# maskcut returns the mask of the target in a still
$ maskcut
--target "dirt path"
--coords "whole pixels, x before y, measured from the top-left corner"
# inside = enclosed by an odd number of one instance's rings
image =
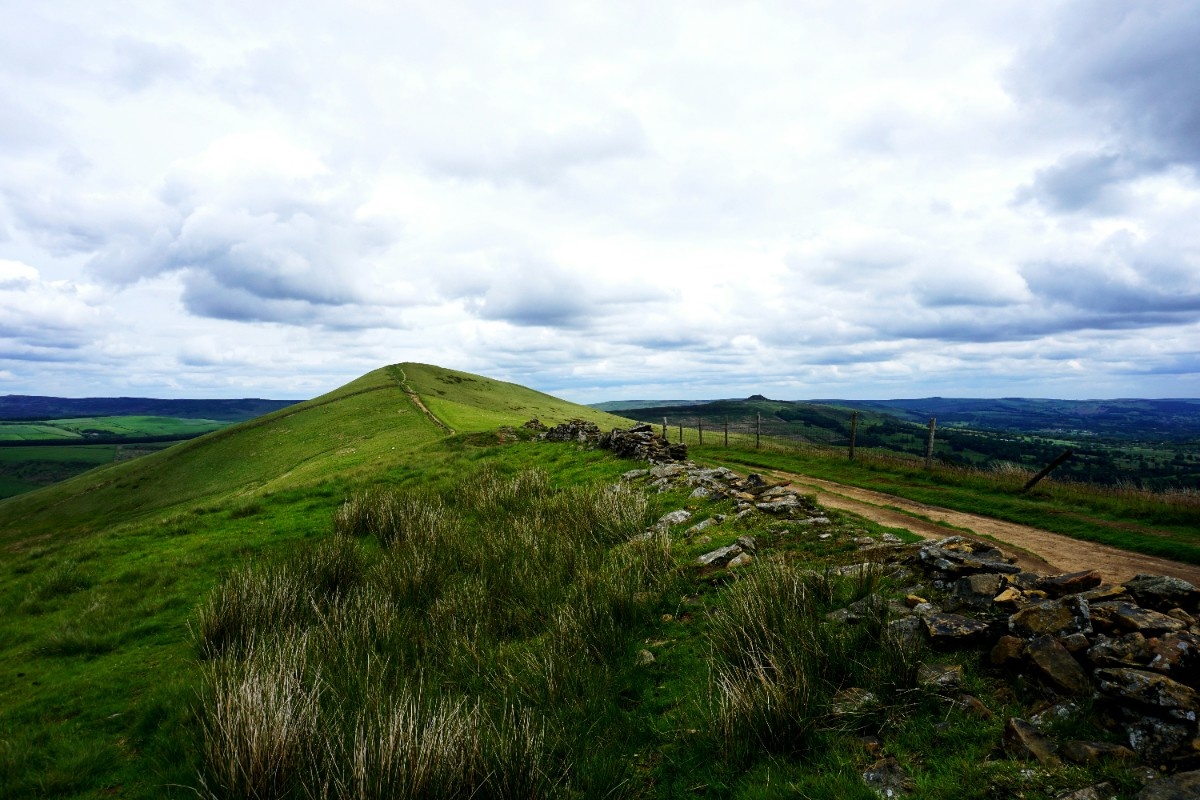
[[[412,402],[435,424],[451,435],[455,435],[455,430],[449,426],[432,413],[424,403],[419,394],[410,388],[407,382],[407,376],[403,369],[400,369],[401,377],[399,381],[399,385]]]
[[[827,507],[852,512],[883,525],[906,529],[925,538],[942,538],[955,532],[935,522],[941,522],[995,540],[1026,569],[1052,574],[1098,569],[1106,580],[1119,583],[1139,573],[1174,576],[1200,586],[1200,567],[1127,551],[1101,544],[1083,541],[1032,527],[929,505],[882,493],[797,474],[776,472],[777,479],[788,480],[797,489],[816,492],[818,502]],[[910,514],[918,514],[928,519],[915,518]]]

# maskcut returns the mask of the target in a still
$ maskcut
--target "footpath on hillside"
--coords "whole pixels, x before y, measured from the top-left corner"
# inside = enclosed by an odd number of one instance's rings
[[[815,492],[817,502],[826,507],[852,512],[882,525],[905,529],[927,539],[940,539],[955,532],[945,526],[962,529],[1009,546],[1010,553],[1024,569],[1050,574],[1096,569],[1109,581],[1121,583],[1140,573],[1176,577],[1200,586],[1200,566],[1127,551],[1101,544],[1080,540],[1032,527],[916,502],[895,496],[799,474],[776,471],[771,474],[797,488]]]

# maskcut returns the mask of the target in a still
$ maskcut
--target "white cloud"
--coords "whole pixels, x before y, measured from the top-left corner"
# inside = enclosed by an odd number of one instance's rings
[[[67,0],[9,10],[0,46],[0,246],[0,323],[8,332],[0,367],[30,391],[255,392],[287,396],[333,386],[382,363],[412,358],[478,371],[587,399],[632,395],[1077,394],[1095,392],[1200,395],[1195,318],[1200,276],[1196,134],[1195,23],[1189,4],[872,2],[799,4],[477,3],[244,5],[218,1],[193,9],[131,3],[118,12]]]

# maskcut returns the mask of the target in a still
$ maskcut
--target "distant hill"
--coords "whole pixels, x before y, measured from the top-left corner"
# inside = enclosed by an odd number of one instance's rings
[[[712,402],[707,400],[624,400],[620,401],[609,401],[592,404],[589,407],[608,412],[616,412],[631,409],[642,409],[660,407],[683,407],[691,405],[700,405]]]
[[[1082,401],[1022,398],[976,399],[931,397],[933,398],[858,401],[846,400],[812,400],[811,403],[887,413],[912,422],[927,422],[930,417],[936,417],[939,426],[962,426],[976,429],[1045,434],[1077,434],[1127,440],[1169,439],[1173,442],[1200,439],[1200,399],[1127,399]]]
[[[67,398],[44,396],[0,395],[0,420],[40,420],[85,417],[145,416],[216,420],[230,422],[243,421],[296,404],[298,400],[278,400],[254,398],[232,399],[164,399],[121,397],[115,398]]]

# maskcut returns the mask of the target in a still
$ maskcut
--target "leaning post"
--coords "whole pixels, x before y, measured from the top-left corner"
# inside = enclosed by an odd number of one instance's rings
[[[928,427],[928,436],[925,460],[925,469],[930,470],[932,467],[936,422],[936,418],[931,418]]]
[[[850,437],[849,446],[849,460],[853,461],[855,459],[856,435],[859,413],[858,411],[853,411],[851,415]]]

